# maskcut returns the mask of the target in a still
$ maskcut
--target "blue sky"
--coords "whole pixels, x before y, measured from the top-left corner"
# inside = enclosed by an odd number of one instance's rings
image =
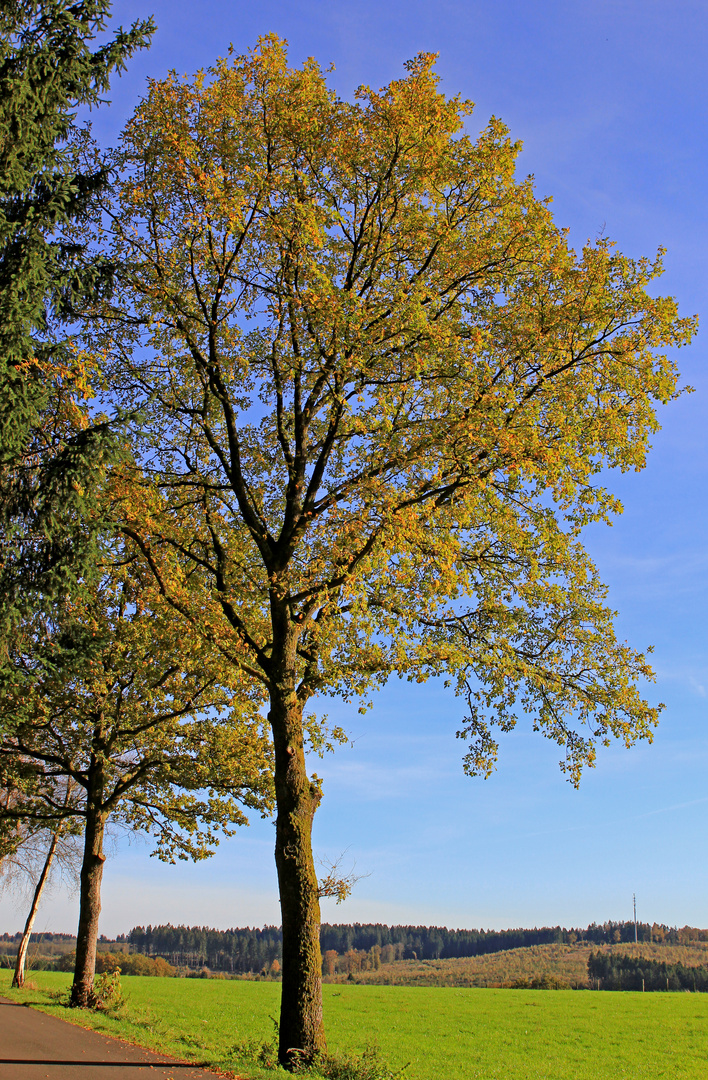
[[[653,746],[605,749],[576,792],[558,772],[559,751],[522,724],[502,742],[498,772],[488,781],[466,779],[461,767],[462,745],[455,738],[462,705],[439,685],[390,684],[365,717],[337,705],[328,712],[350,732],[354,745],[313,766],[324,778],[325,797],[315,823],[315,849],[364,875],[346,904],[323,903],[323,920],[445,924],[460,927],[574,924],[631,917],[633,892],[640,919],[708,926],[708,555],[705,542],[708,457],[708,380],[705,373],[705,333],[679,355],[681,371],[696,391],[664,409],[646,471],[610,479],[626,510],[612,528],[594,527],[585,540],[608,585],[621,636],[640,648],[653,644],[657,684],[647,692],[666,706]],[[535,174],[538,194],[553,196],[556,221],[569,228],[576,246],[604,231],[629,256],[652,255],[660,244],[668,248],[660,291],[678,296],[683,314],[705,313],[708,278],[708,230],[706,225],[708,10],[703,0],[497,0],[374,2],[367,0],[262,1],[257,5],[214,0],[206,7],[186,2],[119,0],[113,5],[115,25],[154,13],[158,28],[151,51],[137,58],[112,91],[113,105],[95,116],[95,131],[105,144],[112,142],[143,91],[146,77],[207,67],[232,44],[242,52],[271,30],[288,39],[294,65],[313,54],[323,66],[335,63],[332,85],[345,97],[364,82],[379,86],[400,75],[403,62],[420,51],[437,51],[444,90],[477,102],[468,130],[480,131],[492,113],[501,117],[524,144],[520,169]],[[118,838],[106,866],[101,931],[112,936],[140,923],[173,921],[221,926],[279,923],[271,823],[256,821],[206,863],[169,868],[149,859],[146,845]],[[76,930],[77,899],[58,887],[43,908],[36,929]],[[22,909],[3,897],[1,929],[19,929]]]

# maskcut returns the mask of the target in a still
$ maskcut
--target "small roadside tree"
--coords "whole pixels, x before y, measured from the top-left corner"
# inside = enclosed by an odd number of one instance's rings
[[[104,830],[110,818],[156,838],[156,854],[165,861],[207,858],[221,833],[232,834],[234,826],[246,823],[243,806],[267,812],[271,796],[270,752],[257,710],[242,693],[237,700],[222,678],[223,669],[205,643],[185,641],[172,611],[165,608],[151,583],[144,584],[131,564],[107,572],[97,592],[76,596],[25,623],[23,640],[16,642],[0,680],[0,777],[6,796],[2,818],[6,830],[16,820],[27,827],[60,830],[64,822],[82,822],[83,854],[80,875],[80,909],[72,1003],[84,1007],[92,1003],[104,854]],[[71,786],[65,800],[56,793]]]
[[[2,814],[10,803],[17,809],[17,792],[3,791],[5,805],[0,810],[0,891],[31,892],[31,901],[17,951],[12,986],[20,988],[24,985],[26,965],[32,931],[41,900],[57,871],[61,876],[72,880],[77,878],[80,863],[76,821],[68,816],[48,828],[32,820],[10,819]],[[72,782],[64,782],[62,791],[52,792],[52,803],[62,803],[65,810],[71,806]]]
[[[495,118],[476,141],[462,132],[472,105],[440,94],[430,54],[408,63],[406,76],[377,92],[362,86],[352,104],[336,98],[314,60],[290,70],[283,43],[270,36],[252,53],[189,79],[154,81],[122,137],[121,175],[96,240],[121,269],[113,298],[88,310],[91,346],[105,350],[112,393],[143,406],[144,425],[135,437],[145,496],[125,499],[121,525],[166,597],[200,636],[216,644],[245,685],[266,693],[275,759],[276,857],[284,933],[279,1060],[311,1059],[325,1045],[321,1005],[318,886],[311,850],[311,828],[323,791],[305,763],[306,706],[321,694],[359,700],[394,673],[419,680],[444,673],[469,700],[466,769],[486,774],[497,755],[491,724],[510,729],[519,710],[534,716],[534,727],[563,747],[562,767],[575,784],[599,741],[649,739],[658,713],[641,698],[636,682],[652,674],[643,656],[617,640],[604,589],[578,535],[583,525],[618,512],[620,504],[596,482],[601,468],[640,469],[656,422],[654,406],[675,396],[677,372],[661,350],[689,340],[693,323],[679,320],[675,303],[647,292],[661,263],[625,258],[605,239],[575,253],[528,181],[514,179],[518,147]]]

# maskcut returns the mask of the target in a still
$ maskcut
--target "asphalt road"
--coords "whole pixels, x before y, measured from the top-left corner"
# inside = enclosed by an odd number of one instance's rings
[[[215,1080],[216,1074],[90,1031],[0,997],[0,1080],[116,1080]]]

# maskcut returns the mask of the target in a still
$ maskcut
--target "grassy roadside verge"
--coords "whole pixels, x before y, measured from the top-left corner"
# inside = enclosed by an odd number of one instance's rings
[[[325,1012],[330,1048],[340,1052],[361,1051],[368,1043],[379,1046],[383,1060],[398,1069],[407,1063],[406,1080],[598,1080],[699,1080],[708,1075],[708,995],[502,990],[335,985],[325,987]],[[31,976],[39,989],[22,992],[22,998],[5,990],[10,976],[0,972],[0,992],[87,1027],[209,1067],[254,1080],[287,1076],[279,1071],[264,1070],[235,1049],[245,1042],[267,1040],[273,1029],[272,1016],[277,1016],[279,985],[266,983],[124,977],[126,1004],[118,1016],[69,1010],[48,1003],[47,992],[68,988],[69,976],[42,972]]]
[[[218,992],[225,984],[215,981],[194,990],[192,981],[125,976],[121,980],[124,1002],[116,1009],[103,1012],[67,1008],[65,1004],[71,984],[71,974],[52,972],[29,972],[28,988],[18,991],[10,988],[11,972],[0,971],[0,995],[38,1009],[65,1021],[235,1077],[262,1080],[289,1076],[282,1070],[265,1070],[237,1050],[238,1044],[267,1039],[274,1026],[268,1015],[276,1008],[279,987],[274,984],[253,984],[245,1009],[231,999],[226,1003]],[[224,1013],[225,1005],[232,1014],[235,1006],[240,1015],[227,1036]]]

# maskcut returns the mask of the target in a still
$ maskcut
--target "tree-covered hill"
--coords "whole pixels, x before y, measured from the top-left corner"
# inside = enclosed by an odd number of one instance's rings
[[[353,951],[369,953],[375,950],[381,964],[403,960],[442,960],[479,956],[532,946],[569,945],[582,941],[595,946],[634,942],[635,923],[607,921],[601,924],[594,923],[585,928],[552,927],[499,930],[452,929],[438,927],[373,924],[322,924],[320,937],[323,956],[334,953],[340,958]],[[242,973],[268,971],[273,962],[282,958],[281,932],[279,927],[216,929],[205,927],[173,926],[169,924],[133,928],[126,937],[134,951],[150,955],[161,955],[175,965],[195,967],[205,965],[211,969]],[[689,927],[675,928],[656,924],[638,924],[637,935],[640,942],[667,944],[683,944],[708,940],[708,930]]]

